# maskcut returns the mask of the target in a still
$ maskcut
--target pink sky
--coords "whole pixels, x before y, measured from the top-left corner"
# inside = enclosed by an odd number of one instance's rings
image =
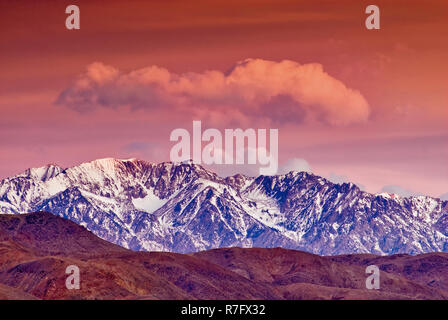
[[[379,192],[386,186],[398,186],[409,193],[419,193],[437,196],[448,193],[448,92],[446,77],[448,70],[448,26],[446,1],[376,1],[381,10],[381,30],[369,31],[364,28],[364,8],[371,3],[362,1],[261,1],[126,2],[78,1],[81,11],[81,31],[65,30],[65,1],[15,1],[1,6],[2,31],[0,49],[2,68],[0,75],[0,178],[14,175],[28,168],[53,163],[70,166],[102,157],[130,158],[135,157],[157,162],[169,160],[170,132],[177,127],[191,130],[192,120],[200,120],[208,128],[279,128],[280,165],[295,163],[300,170],[304,158],[314,173],[339,181],[350,181],[361,185],[370,192]],[[253,172],[249,167],[237,167],[240,171]],[[230,172],[227,168],[217,168],[222,174]]]

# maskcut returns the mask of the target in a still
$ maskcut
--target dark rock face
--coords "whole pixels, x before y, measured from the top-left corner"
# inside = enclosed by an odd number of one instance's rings
[[[334,184],[321,177],[303,172],[293,172],[278,176],[261,176],[254,178],[238,175],[222,178],[200,166],[189,163],[176,164],[170,163],[155,164],[137,160],[101,159],[64,170],[54,165],[36,169],[29,169],[20,175],[0,181],[0,212],[13,214],[40,211],[47,211],[83,226],[105,240],[134,250],[153,251],[193,252],[215,248],[234,246],[247,247],[280,247],[303,250],[322,255],[357,253],[391,254],[400,253],[414,254],[438,251],[448,251],[448,202],[424,196],[405,198],[387,194],[374,195],[362,191],[352,183]]]

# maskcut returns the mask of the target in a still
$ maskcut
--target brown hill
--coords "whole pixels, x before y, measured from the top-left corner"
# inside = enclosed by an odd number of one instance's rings
[[[418,256],[394,256],[384,257],[369,255],[360,255],[324,257],[298,251],[281,249],[244,249],[240,248],[218,249],[189,255],[158,252],[133,252],[100,239],[82,227],[51,214],[42,212],[24,215],[0,215],[0,299],[29,299],[33,298],[48,299],[446,299],[448,295],[448,279],[447,275],[448,255],[436,253]],[[381,290],[365,290],[365,266],[376,263],[381,269]],[[81,274],[81,290],[68,290],[64,284],[68,275],[64,272],[69,265],[79,266]]]
[[[421,274],[420,276],[410,277],[406,274],[398,272],[387,272],[383,267],[382,260],[389,262],[383,266],[389,266],[387,270],[399,270],[390,266],[401,261],[395,256],[383,257],[372,255],[355,255],[351,257],[364,257],[364,263],[355,263],[343,256],[333,257],[323,257],[303,252],[278,248],[272,249],[253,248],[253,249],[231,248],[206,251],[194,254],[196,256],[222,266],[256,282],[272,285],[283,294],[283,298],[292,299],[446,299],[448,295],[443,286],[430,286],[423,278],[429,276]],[[365,267],[372,264],[379,265],[381,272],[380,276],[381,281],[380,290],[367,290],[365,286],[366,275]],[[445,276],[444,283],[448,283]]]
[[[20,290],[0,284],[0,300],[36,300],[38,299],[34,296],[30,294],[28,294]]]

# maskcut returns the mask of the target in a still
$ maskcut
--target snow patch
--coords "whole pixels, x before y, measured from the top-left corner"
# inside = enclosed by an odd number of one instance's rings
[[[150,213],[154,212],[166,204],[169,199],[161,199],[154,194],[155,193],[150,192],[146,197],[142,198],[136,198],[132,199],[132,202],[135,208],[142,211]]]

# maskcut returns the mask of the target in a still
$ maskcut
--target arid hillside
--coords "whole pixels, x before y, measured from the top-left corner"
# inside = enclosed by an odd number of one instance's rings
[[[0,299],[220,299],[448,299],[448,254],[436,253],[416,256],[402,255],[385,256],[365,255],[354,255],[323,257],[303,252],[278,248],[272,249],[251,249],[235,248],[217,249],[191,254],[181,254],[161,252],[134,252],[102,240],[77,224],[48,213],[41,212],[25,215],[0,215]],[[381,268],[380,290],[366,290],[365,285],[365,267],[373,263]],[[65,284],[67,277],[66,268],[71,265],[79,266],[81,289],[68,291]]]

